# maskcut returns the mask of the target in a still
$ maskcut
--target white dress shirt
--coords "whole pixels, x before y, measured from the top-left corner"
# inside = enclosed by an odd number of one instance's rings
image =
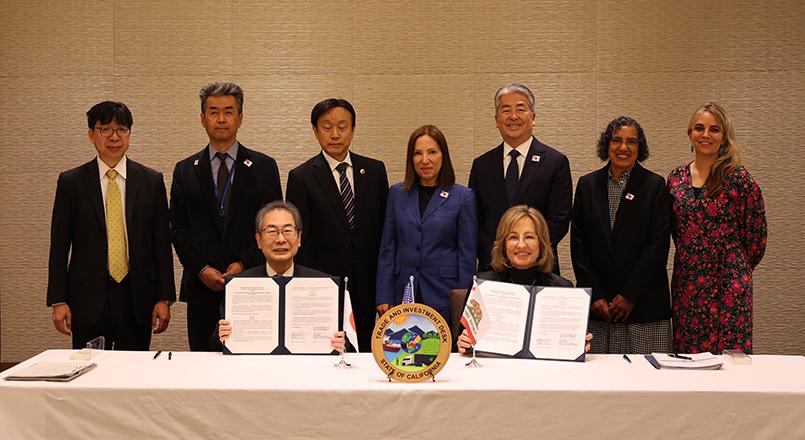
[[[503,153],[504,154],[503,161],[503,171],[505,177],[511,159],[510,152],[514,149],[516,149],[519,153],[517,160],[519,174],[517,178],[521,177],[526,159],[527,154],[528,154],[533,137],[530,137],[528,140],[515,148],[509,145],[508,143],[504,142]]]

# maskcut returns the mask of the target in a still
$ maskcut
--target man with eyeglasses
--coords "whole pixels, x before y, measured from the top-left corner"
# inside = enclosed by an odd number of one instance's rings
[[[242,272],[234,277],[271,277],[275,276],[296,277],[330,277],[326,273],[294,263],[294,259],[300,247],[302,235],[301,224],[301,216],[297,208],[293,204],[283,201],[275,201],[268,204],[259,210],[255,219],[255,238],[257,245],[265,257],[265,263]],[[232,329],[231,323],[225,319],[221,319],[217,330],[211,335],[211,343],[221,351],[220,343],[228,339]],[[225,316],[221,301],[220,316]]]
[[[515,83],[499,88],[494,97],[496,125],[504,142],[473,160],[468,185],[475,193],[477,206],[478,232],[478,258],[480,270],[487,270],[491,262],[491,251],[499,221],[506,210],[514,205],[525,204],[535,208],[544,216],[549,226],[550,240],[554,253],[553,273],[559,274],[557,246],[567,233],[570,223],[572,199],[572,183],[569,162],[567,156],[555,149],[539,141],[532,133],[535,122],[535,98],[530,89],[524,85]]]
[[[243,91],[238,85],[227,82],[214,82],[204,86],[200,91],[201,111],[201,124],[205,129],[210,142],[202,150],[177,163],[174,171],[171,189],[171,233],[175,250],[183,267],[179,300],[187,302],[187,319],[189,346],[192,351],[213,351],[209,338],[219,318],[219,303],[224,293],[224,278],[262,264],[265,260],[256,246],[251,230],[255,214],[265,204],[282,198],[278,167],[274,159],[264,154],[247,148],[238,142],[237,133],[243,121]]]
[[[166,191],[161,173],[126,158],[133,121],[131,112],[124,103],[105,101],[95,105],[87,112],[88,138],[97,151],[97,157],[84,165],[61,173],[58,179],[52,218],[47,297],[47,305],[52,307],[52,320],[57,330],[72,337],[73,349],[85,348],[87,342],[99,336],[104,336],[106,349],[129,350],[149,350],[151,334],[165,332],[170,320],[170,306],[175,299],[175,293]]]

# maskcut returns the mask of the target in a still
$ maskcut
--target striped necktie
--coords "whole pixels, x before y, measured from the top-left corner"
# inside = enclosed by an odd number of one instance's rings
[[[339,172],[340,194],[343,205],[345,209],[346,216],[350,226],[350,229],[355,230],[355,217],[354,213],[355,205],[353,192],[346,174],[347,169],[349,165],[347,163],[343,162],[336,166],[337,171]]]

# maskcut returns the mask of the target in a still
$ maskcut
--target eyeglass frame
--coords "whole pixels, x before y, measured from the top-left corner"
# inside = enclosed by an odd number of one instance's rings
[[[286,239],[293,238],[295,234],[302,230],[296,226],[290,225],[284,225],[281,229],[275,225],[268,225],[261,229],[259,234],[263,234],[270,238],[276,240],[280,234]],[[273,227],[273,231],[269,230]]]
[[[96,131],[100,134],[99,135],[105,138],[111,138],[115,132],[120,138],[126,138],[130,136],[131,131],[131,127],[119,127],[115,128],[111,127],[96,127],[92,129]],[[108,134],[104,134],[104,131],[108,131]]]

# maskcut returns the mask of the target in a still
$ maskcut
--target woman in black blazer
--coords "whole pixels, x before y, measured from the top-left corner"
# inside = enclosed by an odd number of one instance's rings
[[[593,291],[589,329],[597,343],[594,351],[600,353],[643,353],[671,351],[671,319],[670,296],[666,266],[670,242],[670,214],[668,197],[664,178],[642,167],[640,163],[648,158],[649,150],[644,133],[638,122],[630,117],[621,116],[609,123],[597,142],[597,156],[607,163],[604,167],[580,178],[576,188],[571,229],[571,256],[578,287],[591,287]]]

